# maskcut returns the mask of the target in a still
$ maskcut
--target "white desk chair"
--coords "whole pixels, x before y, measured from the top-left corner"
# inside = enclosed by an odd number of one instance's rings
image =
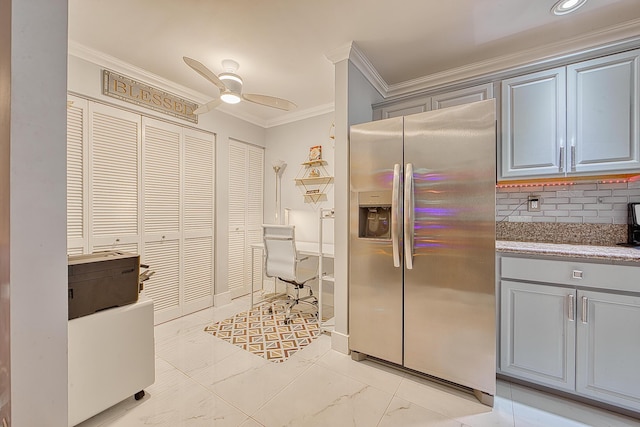
[[[286,307],[285,324],[289,324],[291,320],[291,309],[301,303],[309,304],[314,308],[316,317],[318,313],[318,299],[314,296],[311,288],[304,285],[309,281],[318,277],[318,257],[300,257],[296,250],[295,239],[295,227],[291,225],[263,225],[263,238],[265,254],[265,271],[266,275],[282,281],[293,286],[294,290],[294,295],[287,294],[287,299],[280,302]],[[310,295],[300,298],[300,289],[307,287]],[[274,304],[281,303],[277,300]]]

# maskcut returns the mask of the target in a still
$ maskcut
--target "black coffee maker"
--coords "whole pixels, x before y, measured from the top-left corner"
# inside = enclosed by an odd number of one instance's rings
[[[628,244],[634,246],[640,246],[640,203],[628,203]]]

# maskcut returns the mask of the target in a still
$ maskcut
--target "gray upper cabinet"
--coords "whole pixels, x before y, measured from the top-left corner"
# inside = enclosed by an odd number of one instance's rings
[[[630,173],[640,171],[640,79],[638,69],[640,49],[504,80],[501,87],[502,101],[501,179],[514,179],[619,173]]]
[[[504,80],[501,85],[502,101],[502,123],[501,178],[517,178],[541,175],[553,176],[563,174],[565,126],[565,69],[562,67]]]
[[[435,95],[431,97],[431,109],[434,110],[480,101],[493,98],[493,84],[489,83],[490,84],[481,85],[441,94]]]
[[[483,100],[494,98],[492,82],[487,84],[480,85],[443,93],[431,96],[417,98],[396,102],[390,102],[380,106],[374,106],[373,113],[373,120],[378,120],[414,114]]]
[[[588,172],[638,170],[640,166],[640,142],[639,133],[640,112],[639,108],[640,84],[638,69],[640,50],[636,50],[567,66],[567,144],[570,148],[569,166],[571,172]]]
[[[374,110],[374,114],[373,116],[374,120],[386,119],[390,118],[403,116],[430,111],[431,109],[431,97],[422,97],[391,104]]]

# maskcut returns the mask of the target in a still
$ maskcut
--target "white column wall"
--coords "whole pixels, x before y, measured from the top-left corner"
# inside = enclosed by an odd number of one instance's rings
[[[365,77],[350,60],[345,59],[335,63],[335,122],[336,126],[335,179],[335,262],[334,266],[335,274],[335,318],[336,326],[332,336],[332,348],[343,353],[349,353],[348,340],[348,314],[349,228],[349,126],[373,120],[371,104],[382,101],[382,97]]]
[[[67,270],[66,243],[66,100],[67,72],[67,0],[38,0],[22,1],[12,0],[11,81],[10,225],[11,375],[12,426],[67,427]]]

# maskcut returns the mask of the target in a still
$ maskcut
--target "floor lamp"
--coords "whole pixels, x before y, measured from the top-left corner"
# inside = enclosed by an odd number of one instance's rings
[[[273,169],[275,173],[275,200],[276,204],[275,211],[275,221],[277,224],[281,224],[280,212],[281,208],[280,185],[281,174],[286,166],[286,163],[282,160],[277,160],[272,163]]]

